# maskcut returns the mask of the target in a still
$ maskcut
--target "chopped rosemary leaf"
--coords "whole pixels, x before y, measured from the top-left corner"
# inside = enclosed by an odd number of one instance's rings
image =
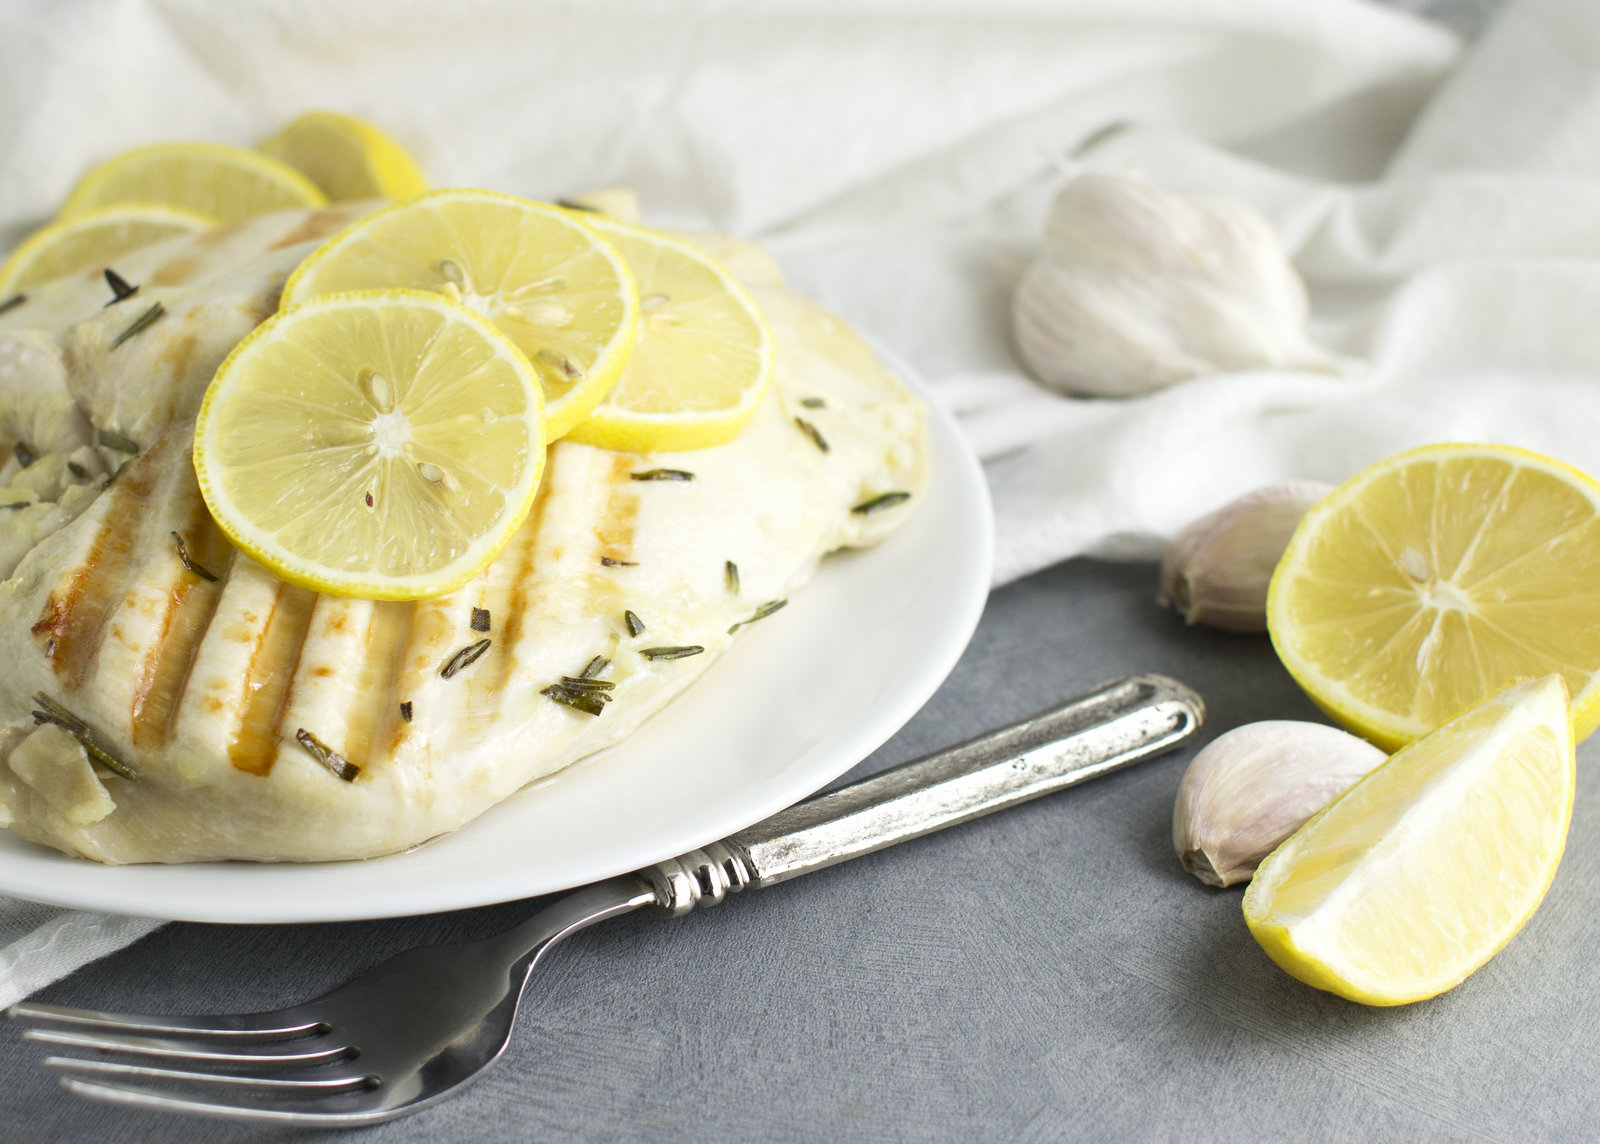
[[[24,293],[18,293],[0,303],[0,314],[3,314],[23,304],[27,301],[27,295]]]
[[[625,610],[623,619],[630,637],[636,637],[645,631],[645,625],[638,615],[631,610]]]
[[[109,350],[114,350],[131,338],[153,325],[165,312],[164,305],[158,301],[142,313],[133,323],[114,338],[109,346]]]
[[[471,613],[470,626],[473,631],[483,633],[490,631],[491,627],[491,614],[488,609],[473,607]]]
[[[729,593],[738,594],[740,590],[740,578],[737,564],[730,560],[725,562],[725,585]]]
[[[100,445],[125,453],[136,454],[140,453],[140,448],[136,442],[112,430],[102,428],[97,430],[97,440]]]
[[[301,728],[296,731],[295,740],[310,754],[336,777],[346,782],[352,782],[360,772],[361,768],[342,756],[305,729]]]
[[[610,660],[600,655],[595,655],[580,674],[580,678],[591,679],[597,676],[609,666]]]
[[[661,468],[631,473],[630,478],[636,481],[691,481],[695,479],[695,475],[691,472],[685,470]]]
[[[192,559],[188,552],[184,538],[176,530],[170,533],[176,542],[179,559],[187,570],[197,575],[207,582],[217,582],[219,577]]]
[[[23,440],[18,440],[13,447],[14,456],[21,468],[27,468],[37,460],[37,456],[29,446]]]
[[[13,502],[0,505],[0,509],[7,510],[20,510],[30,507],[33,502],[27,501],[21,501],[19,502]]]
[[[617,684],[613,681],[569,676],[562,676],[561,685],[580,691],[594,691],[601,692],[613,690]]]
[[[630,567],[637,566],[637,562],[627,561],[617,559],[607,556],[602,556],[599,561],[603,566],[612,567]]]
[[[412,701],[405,701],[399,704],[399,709],[401,718],[404,722],[411,723],[413,716],[413,706]]]
[[[757,607],[750,617],[734,624],[728,630],[728,634],[732,634],[742,627],[766,618],[786,606],[788,601],[784,599],[776,599],[764,603]]]
[[[593,213],[601,213],[598,208],[590,206],[575,200],[566,198],[559,198],[554,202],[559,206],[565,209]]]
[[[34,701],[44,710],[33,710],[32,715],[37,724],[53,723],[63,728],[77,740],[91,759],[123,778],[131,780],[138,779],[137,771],[95,742],[92,732],[86,723],[41,692],[34,695]]]
[[[554,701],[596,717],[602,713],[609,696],[580,691],[557,684],[542,689],[541,693]]]
[[[650,660],[671,660],[683,658],[703,653],[705,649],[699,645],[684,645],[680,646],[663,646],[641,649],[639,654]]]
[[[893,491],[885,493],[854,506],[851,511],[857,514],[867,515],[902,503],[910,499],[911,493],[903,491]]]
[[[119,465],[117,469],[107,476],[101,485],[102,489],[109,487],[123,472],[133,462],[127,461]]]
[[[137,293],[140,288],[139,285],[131,285],[114,270],[108,267],[104,271],[105,280],[113,292],[113,298],[105,304],[105,308],[116,304]]]
[[[80,479],[86,479],[88,475],[87,469],[82,465],[76,462],[70,461],[67,464],[68,470],[76,477]]]
[[[817,428],[811,422],[796,416],[794,420],[797,426],[808,436],[821,452],[826,453],[831,451],[830,445]]]
[[[485,654],[491,645],[491,640],[486,638],[457,651],[441,669],[440,673],[443,678],[450,678],[464,668],[475,662]]]
[[[800,399],[800,404],[807,408],[822,408],[826,407],[826,403],[824,399],[820,397],[808,397]]]

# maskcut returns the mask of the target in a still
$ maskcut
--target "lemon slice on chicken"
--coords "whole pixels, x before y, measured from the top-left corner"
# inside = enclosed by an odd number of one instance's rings
[[[531,507],[545,461],[541,391],[526,358],[485,319],[432,293],[392,290],[329,295],[279,313],[243,340],[220,367],[203,401],[196,428],[193,462],[204,499],[221,528],[237,546],[287,580],[331,594],[380,599],[413,599],[446,594],[472,578],[504,547]]]
[[[59,213],[61,220],[73,219],[99,207],[129,203],[156,203],[194,212],[227,224],[274,211],[323,206],[328,200],[310,180],[287,164],[248,149],[208,143],[169,143],[131,150],[94,168],[78,183]]]
[[[558,439],[599,403],[619,376],[637,335],[637,295],[624,258],[598,233],[563,209],[491,191],[447,188],[403,201],[363,218],[325,242],[293,273],[284,290],[284,305],[293,305],[324,294],[378,288],[405,288],[437,292],[489,319],[529,358],[545,391],[546,440]]]
[[[603,402],[568,435],[574,441],[622,451],[672,451],[706,447],[732,441],[749,422],[772,380],[774,355],[773,338],[752,298],[724,266],[696,246],[666,234],[594,214],[589,224],[610,239],[628,262],[638,287],[640,302],[640,338],[619,380]]]
[[[83,270],[108,268],[118,256],[177,235],[194,233],[212,227],[214,220],[195,212],[157,204],[124,204],[96,209],[75,218],[46,226],[25,240],[0,268],[0,297],[6,297],[36,285]]]

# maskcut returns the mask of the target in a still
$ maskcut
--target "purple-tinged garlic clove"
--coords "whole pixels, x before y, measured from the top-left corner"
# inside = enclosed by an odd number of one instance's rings
[[[1173,815],[1173,844],[1186,870],[1207,885],[1226,886],[1250,880],[1260,861],[1308,820],[1386,759],[1384,751],[1349,733],[1321,724],[1293,721],[1264,721],[1244,725],[1225,733],[1197,753],[1180,782]]]
[[[1184,527],[1170,542],[1163,555],[1158,603],[1174,607],[1188,623],[1241,632],[1265,632],[1268,583],[1297,525],[1311,506],[1332,491],[1333,486],[1315,481],[1297,481],[1265,487],[1238,499]]]

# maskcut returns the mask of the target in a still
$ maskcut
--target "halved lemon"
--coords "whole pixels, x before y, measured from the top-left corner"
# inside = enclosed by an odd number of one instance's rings
[[[547,441],[563,436],[602,399],[618,377],[637,336],[637,293],[623,257],[599,234],[560,208],[485,190],[446,189],[418,196],[368,215],[328,240],[300,265],[284,287],[285,306],[326,294],[361,289],[396,287],[434,291],[482,315],[499,328],[530,360],[545,388]]]
[[[227,224],[277,210],[302,209],[326,205],[326,196],[309,180],[289,165],[251,150],[210,143],[166,143],[135,149],[111,159],[91,170],[77,185],[58,214],[62,220],[75,218],[99,207],[125,203],[154,203],[189,210]]]
[[[1243,912],[1250,930],[1274,961],[1303,982],[1365,1004],[1392,1005],[1421,1000],[1452,988],[1499,951],[1536,911],[1559,865],[1568,831],[1575,785],[1574,749],[1565,686],[1558,674],[1514,685],[1443,726],[1382,764],[1283,843],[1260,865],[1244,897]]]
[[[1272,578],[1267,607],[1269,632],[1282,662],[1315,702],[1351,729],[1389,750],[1414,740],[1517,679],[1560,673],[1571,691],[1575,724],[1580,739],[1600,723],[1600,523],[1600,484],[1569,465],[1509,446],[1446,443],[1399,454],[1362,471],[1312,508],[1297,528]]]
[[[215,224],[213,219],[195,212],[145,202],[96,209],[66,221],[54,223],[32,234],[0,267],[0,298],[78,271],[110,267],[116,257],[165,239],[204,230]]]
[[[380,197],[396,199],[406,198],[427,191],[427,182],[415,160],[398,143],[374,125],[351,116],[325,111],[306,112],[259,146],[261,152],[287,164],[304,174],[333,202]]]
[[[571,440],[610,449],[626,451],[687,450],[724,443],[735,438],[750,420],[771,382],[774,356],[773,339],[754,301],[725,267],[692,244],[653,230],[590,214],[586,221],[613,242],[631,267],[640,295],[639,339],[623,373],[604,401],[568,435]]]
[[[327,296],[278,313],[241,342],[220,367],[203,401],[196,427],[193,461],[203,496],[218,524],[237,546],[285,579],[326,593],[380,599],[414,599],[445,594],[469,580],[501,550],[529,511],[544,464],[541,391],[526,358],[485,319],[436,295],[418,291],[388,290]]]

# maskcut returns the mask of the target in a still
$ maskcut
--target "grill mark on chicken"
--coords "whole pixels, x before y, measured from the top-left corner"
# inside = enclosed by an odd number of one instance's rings
[[[621,563],[630,560],[639,505],[638,484],[630,477],[638,461],[631,454],[619,453],[614,456],[608,477],[609,493],[605,509],[597,521],[595,532],[600,548],[600,557]]]
[[[365,213],[365,209],[354,210],[349,206],[334,206],[315,211],[293,230],[266,248],[270,252],[300,244],[323,239],[340,229],[360,214]]]
[[[499,639],[506,653],[498,659],[502,680],[513,670],[513,655],[522,635],[529,591],[534,581],[533,571],[540,546],[540,538],[547,522],[546,513],[554,482],[549,480],[548,453],[546,472],[528,516],[516,534],[507,552],[503,552],[498,562],[509,572],[510,585],[505,606],[499,615],[491,608],[492,620],[503,627]]]
[[[238,727],[228,746],[230,762],[238,769],[264,776],[270,773],[280,746],[280,724],[289,699],[317,594],[308,589],[281,583],[252,653],[247,673],[247,697]]]
[[[124,585],[133,561],[137,530],[141,517],[138,506],[146,502],[152,489],[147,466],[137,463],[114,482],[100,500],[107,503],[102,522],[82,559],[67,574],[62,588],[52,591],[32,632],[66,690],[79,686],[100,644],[106,620],[124,594]]]
[[[360,705],[354,710],[347,731],[346,756],[365,770],[393,756],[409,734],[410,724],[399,716],[399,705],[409,697],[402,693],[404,674],[396,669],[410,636],[416,605],[410,602],[378,602],[374,606],[361,668]]]
[[[235,553],[200,502],[195,504],[182,535],[193,561],[219,578],[213,583],[179,565],[170,590],[160,638],[154,642],[147,653],[131,709],[133,743],[141,749],[161,746],[170,740],[192,668],[225,589]]]

